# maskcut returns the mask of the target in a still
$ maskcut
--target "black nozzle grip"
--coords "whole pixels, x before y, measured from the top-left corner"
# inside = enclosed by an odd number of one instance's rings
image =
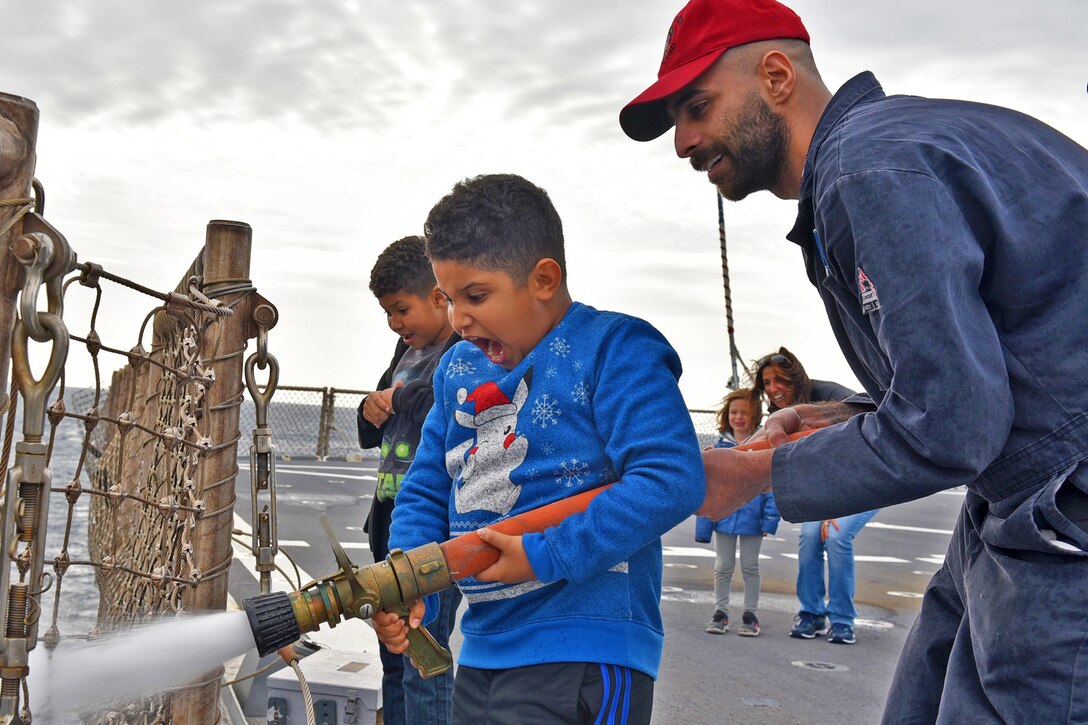
[[[302,635],[288,595],[282,591],[248,597],[243,603],[259,655],[263,657],[297,641]]]

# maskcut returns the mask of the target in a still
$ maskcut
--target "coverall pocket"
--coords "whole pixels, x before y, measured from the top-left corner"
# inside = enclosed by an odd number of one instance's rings
[[[981,539],[988,545],[1009,550],[1078,557],[1088,557],[1088,485],[1088,464],[1076,463],[1058,473],[1036,492],[1028,497],[1005,517],[995,515],[992,508],[984,520],[980,531]]]
[[[1053,537],[1053,544],[1064,550],[1072,550],[1083,554],[1088,551],[1088,462],[1082,462],[1049,484],[1036,504],[1036,517],[1039,521],[1042,534],[1048,538]]]

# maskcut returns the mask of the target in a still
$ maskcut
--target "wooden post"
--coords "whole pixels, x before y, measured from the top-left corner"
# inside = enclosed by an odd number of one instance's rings
[[[0,200],[30,198],[36,158],[35,153],[39,114],[36,104],[31,100],[0,92]],[[0,410],[6,410],[9,384],[8,373],[10,357],[10,342],[16,313],[15,300],[23,282],[24,274],[22,267],[9,251],[11,241],[22,235],[22,222],[17,220],[12,228],[0,235]],[[1,206],[0,211],[0,230],[21,211],[19,206]]]
[[[212,438],[213,450],[207,455],[203,469],[205,514],[198,522],[192,535],[195,565],[207,576],[217,567],[229,566],[232,555],[231,532],[233,521],[234,481],[237,475],[237,441],[239,437],[239,406],[243,393],[243,354],[247,337],[249,309],[244,302],[235,308],[232,316],[221,318],[206,329],[201,342],[201,357],[214,368],[216,378],[206,394],[210,419],[199,425]],[[203,262],[203,293],[228,305],[246,294],[239,286],[248,286],[252,231],[248,224],[230,221],[213,221],[208,223]],[[177,693],[172,702],[173,722],[179,725],[210,725],[219,721],[219,683],[221,667],[201,679],[204,683]],[[188,611],[224,611],[227,602],[228,578],[225,571],[218,576],[204,580],[183,598]]]

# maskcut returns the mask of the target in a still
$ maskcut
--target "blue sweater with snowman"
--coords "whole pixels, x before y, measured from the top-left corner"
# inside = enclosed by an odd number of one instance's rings
[[[592,500],[587,510],[540,534],[526,534],[522,541],[537,580],[516,584],[484,583],[468,577],[458,583],[469,604],[460,626],[464,637],[458,664],[485,669],[501,669],[556,662],[593,662],[628,666],[656,678],[663,642],[660,602],[662,567],[661,535],[689,516],[705,496],[704,472],[693,424],[677,385],[682,370],[677,354],[659,332],[642,320],[573,303],[561,321],[512,371],[494,364],[472,342],[459,342],[444,355],[434,374],[435,405],[426,419],[418,452],[397,496],[389,546],[407,549],[456,536],[610,482],[618,483]]]

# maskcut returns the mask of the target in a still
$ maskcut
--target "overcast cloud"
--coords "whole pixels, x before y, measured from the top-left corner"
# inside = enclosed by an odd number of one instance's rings
[[[254,226],[253,280],[282,313],[270,340],[284,383],[369,388],[387,364],[394,340],[365,286],[374,256],[392,240],[420,230],[429,207],[461,177],[495,171],[519,172],[549,190],[565,222],[572,293],[591,304],[645,317],[663,330],[685,360],[684,392],[691,406],[710,406],[723,394],[728,365],[714,189],[673,155],[670,135],[645,145],[628,141],[615,122],[620,107],[655,78],[665,32],[680,2],[486,2],[482,0],[383,2],[264,0],[214,2],[25,0],[5,4],[5,53],[0,90],[34,99],[41,109],[37,172],[49,192],[47,213],[81,256],[157,288],[173,288],[202,243],[206,221],[226,217]],[[1008,105],[1036,116],[1088,144],[1088,42],[1088,4],[1084,0],[915,2],[795,0],[827,83],[833,89],[861,70],[874,70],[888,92],[957,97]],[[812,375],[853,383],[791,244],[784,242],[796,205],[761,194],[726,208],[738,346],[748,360],[783,344],[798,351]],[[128,301],[105,303],[102,327],[107,344],[133,345],[140,317]],[[73,330],[86,325],[85,305],[77,298],[67,310]]]

